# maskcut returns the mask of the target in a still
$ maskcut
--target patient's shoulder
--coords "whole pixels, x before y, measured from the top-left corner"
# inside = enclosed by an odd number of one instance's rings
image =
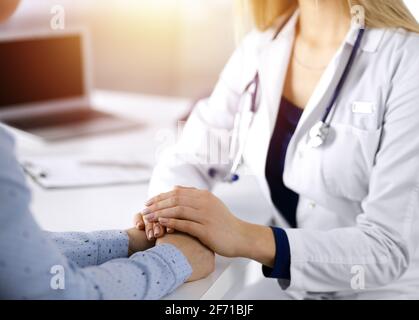
[[[0,153],[7,152],[9,149],[9,152],[13,152],[15,143],[13,136],[11,134],[1,122],[0,124],[0,148],[2,152]]]
[[[14,138],[4,125],[0,124],[0,190],[4,191],[16,186],[20,187],[21,192],[24,188],[26,193],[26,184],[24,176],[23,171],[17,159],[15,152],[15,145]]]

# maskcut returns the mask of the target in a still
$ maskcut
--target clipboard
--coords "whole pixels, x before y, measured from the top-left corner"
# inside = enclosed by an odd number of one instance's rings
[[[134,184],[147,183],[151,176],[152,166],[143,162],[130,155],[119,157],[104,156],[100,157],[80,155],[60,155],[58,156],[37,156],[23,157],[19,160],[24,170],[37,184],[46,189],[66,189],[83,188],[100,187],[116,185]]]

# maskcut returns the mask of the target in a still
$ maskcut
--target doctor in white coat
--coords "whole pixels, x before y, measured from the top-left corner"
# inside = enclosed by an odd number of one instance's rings
[[[156,236],[161,236],[165,227],[192,234],[220,255],[246,257],[262,263],[265,276],[278,278],[281,288],[287,292],[299,292],[309,299],[319,293],[325,298],[419,298],[419,98],[419,26],[401,0],[353,0],[311,0],[287,1],[254,0],[250,6],[258,30],[247,36],[227,64],[211,97],[196,108],[188,121],[181,139],[174,149],[163,158],[156,168],[151,182],[150,199],[142,213],[150,228],[156,228]],[[239,219],[209,191],[223,177],[227,177],[232,165],[228,155],[231,146],[225,134],[234,128],[235,116],[242,111],[240,101],[249,84],[256,93],[254,116],[244,136],[243,162],[258,178],[267,200],[288,223],[273,228],[249,224]],[[217,141],[217,160],[215,164],[207,141]],[[282,164],[283,172],[274,179],[269,179],[268,167],[277,170]],[[359,23],[353,23],[351,8],[358,22],[365,16],[365,32]],[[294,219],[289,204],[295,201]],[[285,198],[283,194],[296,195],[295,200]],[[322,128],[315,126],[325,117]],[[286,146],[284,156],[278,150]],[[279,193],[273,190],[279,184]]]

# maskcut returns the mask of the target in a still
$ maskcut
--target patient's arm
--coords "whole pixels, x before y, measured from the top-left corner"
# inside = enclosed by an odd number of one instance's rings
[[[99,265],[113,259],[121,258],[125,258],[137,252],[146,250],[154,246],[154,241],[148,241],[144,231],[140,231],[133,228],[126,231],[115,230],[99,231],[86,233],[84,232],[45,232],[46,236],[53,241],[58,248],[60,252],[66,256],[70,260],[80,267]]]
[[[175,233],[167,234],[157,240],[156,243],[158,245],[170,244],[175,246],[184,253],[192,267],[193,272],[187,281],[195,281],[203,278],[207,276],[214,271],[215,265],[215,261],[214,252],[209,249],[204,245],[197,239],[183,233],[177,232]]]
[[[46,237],[52,240],[60,252],[79,267],[83,267],[102,264],[110,260],[118,258],[124,258],[128,257],[128,236],[125,232],[113,230],[111,231],[100,231],[88,233],[76,232],[65,232],[61,233],[45,232]]]
[[[160,245],[146,251],[134,254],[129,258],[114,259],[97,266],[91,266],[82,268],[65,256],[55,242],[41,230],[33,218],[29,210],[30,192],[25,183],[23,173],[14,155],[13,142],[0,123],[0,298],[19,299],[157,299],[171,292],[192,275],[192,269],[186,258],[179,249],[169,244]],[[127,236],[124,241],[120,240],[122,251],[128,252],[129,241]]]

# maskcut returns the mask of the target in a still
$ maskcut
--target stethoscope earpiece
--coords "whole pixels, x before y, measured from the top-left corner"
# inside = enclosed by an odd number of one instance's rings
[[[208,176],[213,179],[215,179],[217,178],[223,182],[228,183],[233,183],[239,181],[240,177],[237,173],[230,173],[224,176],[224,178],[220,177],[217,177],[220,175],[218,170],[214,168],[210,168],[208,171]]]
[[[230,178],[229,180],[233,183],[239,181],[240,178],[238,174],[233,174]]]
[[[217,171],[215,168],[210,168],[208,171],[208,176],[213,179],[216,178],[218,172]]]

